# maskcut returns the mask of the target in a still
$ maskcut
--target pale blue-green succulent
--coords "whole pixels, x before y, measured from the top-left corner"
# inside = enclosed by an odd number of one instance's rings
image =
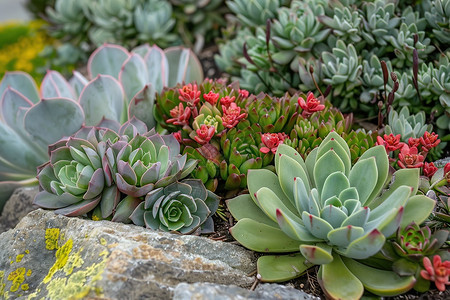
[[[318,279],[325,293],[332,299],[360,299],[365,289],[379,296],[390,296],[405,292],[413,287],[415,280],[413,276],[401,277],[391,271],[382,270],[369,266],[358,260],[369,258],[378,252],[383,246],[387,237],[391,235],[401,226],[405,226],[413,220],[420,223],[426,219],[434,208],[435,202],[424,195],[415,196],[419,182],[419,169],[403,169],[394,174],[394,182],[385,190],[389,177],[389,161],[384,147],[376,146],[366,151],[352,167],[348,144],[336,133],[331,131],[318,148],[311,151],[305,162],[295,150],[284,144],[280,145],[275,156],[275,164],[276,174],[268,170],[250,170],[248,176],[249,195],[241,195],[227,202],[229,209],[238,222],[231,230],[233,237],[246,247],[252,250],[267,253],[298,253],[288,256],[264,256],[258,259],[258,271],[263,281],[284,281],[299,276],[312,264],[320,265]]]
[[[392,109],[389,114],[388,119],[388,124],[385,128],[385,133],[389,135],[390,134],[396,135],[400,134],[402,142],[408,143],[409,138],[419,138],[424,135],[425,131],[432,132],[433,126],[426,123],[425,112],[422,111],[414,115],[410,115],[408,107],[404,106],[399,113],[396,110]]]
[[[188,49],[177,47],[162,50],[155,46],[144,45],[134,49],[131,53],[121,46],[106,44],[94,51],[89,60],[87,78],[75,71],[72,80],[68,81],[57,71],[48,71],[39,89],[34,81],[28,74],[21,72],[8,72],[0,83],[0,122],[1,138],[4,145],[0,151],[0,210],[14,189],[20,186],[38,183],[35,179],[36,167],[48,160],[47,147],[62,138],[70,136],[79,130],[82,126],[97,126],[100,122],[103,127],[111,127],[117,130],[121,124],[135,116],[144,122],[148,128],[153,128],[155,124],[152,111],[156,91],[161,91],[164,86],[173,86],[184,81],[200,81],[204,78],[201,66],[195,55]]]

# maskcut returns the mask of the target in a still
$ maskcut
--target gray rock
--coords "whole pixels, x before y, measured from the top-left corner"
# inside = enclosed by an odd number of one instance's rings
[[[260,284],[254,292],[234,285],[228,286],[209,283],[195,283],[193,284],[181,283],[175,288],[173,300],[235,300],[253,299],[256,300],[273,300],[277,299],[288,300],[306,300],[321,299],[293,288],[277,284]]]
[[[0,234],[0,299],[80,299],[168,299],[173,296],[173,290],[180,283],[208,282],[225,285],[233,284],[246,288],[251,286],[253,278],[246,275],[256,269],[255,258],[252,252],[234,244],[218,242],[202,237],[177,235],[168,233],[156,232],[136,226],[104,221],[93,221],[56,215],[52,212],[39,209],[28,214],[14,229]]]
[[[38,192],[38,185],[33,187],[25,187],[16,189],[9,199],[6,203],[1,213],[0,220],[0,233],[15,227],[23,217],[27,215],[31,211],[36,209],[37,207],[32,204],[33,200],[35,196]]]

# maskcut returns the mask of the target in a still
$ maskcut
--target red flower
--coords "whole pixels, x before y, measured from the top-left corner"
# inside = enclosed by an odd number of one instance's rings
[[[404,143],[400,142],[400,134],[399,134],[395,136],[392,134],[387,135],[385,134],[382,139],[381,136],[377,136],[377,140],[376,145],[383,145],[385,148],[387,153],[397,150],[403,147]]]
[[[202,124],[200,128],[196,130],[197,136],[194,137],[194,140],[200,144],[203,144],[201,145],[208,143],[214,135],[216,130],[214,126],[210,126],[203,124]]]
[[[247,113],[241,113],[241,108],[236,105],[236,103],[232,102],[229,107],[225,106],[222,106],[223,112],[224,114],[222,118],[222,122],[224,126],[228,128],[232,128],[237,125],[239,121],[247,116]]]
[[[306,101],[301,97],[298,98],[298,103],[303,110],[302,115],[304,118],[308,117],[313,113],[318,111],[322,111],[325,107],[324,105],[320,103],[320,101],[315,98],[313,93],[312,92],[308,92]]]
[[[170,115],[173,117],[165,122],[170,123],[171,123],[175,125],[179,125],[183,126],[188,124],[189,123],[189,119],[191,115],[191,109],[188,107],[184,108],[182,104],[183,103],[179,103],[179,106],[177,106],[171,110],[170,111]]]
[[[407,145],[405,143],[399,154],[399,156],[398,165],[402,168],[419,168],[423,166],[424,156],[420,154],[418,154],[418,149],[415,147],[411,147],[411,148]]]
[[[234,103],[235,99],[235,96],[234,96],[230,98],[229,96],[225,96],[220,99],[220,103],[223,107],[222,107],[224,110],[224,107],[229,107],[232,104],[230,103]]]
[[[287,137],[288,136],[284,133],[266,133],[261,135],[261,139],[262,143],[266,146],[260,148],[261,153],[267,153],[270,151],[274,154],[275,154],[279,145],[283,143],[283,142]]]
[[[440,255],[434,255],[433,260],[433,265],[428,257],[423,257],[423,263],[425,270],[421,270],[420,275],[425,279],[430,281],[434,281],[437,289],[441,291],[445,291],[445,285],[450,285],[449,279],[450,273],[450,261],[446,261],[442,263]]]
[[[239,93],[241,97],[245,99],[246,98],[249,96],[249,91],[248,91],[244,89],[239,89]]]
[[[205,100],[206,101],[212,105],[215,105],[217,102],[219,97],[219,93],[215,93],[212,91],[211,91],[207,94],[203,94],[203,97]]]
[[[173,135],[180,144],[182,140],[181,131],[177,131],[179,132],[174,132]]]
[[[408,143],[409,147],[414,147],[418,148],[421,144],[420,142],[420,138],[411,138],[413,137],[409,138]]]
[[[431,149],[435,147],[440,143],[440,139],[438,139],[438,135],[433,132],[431,134],[426,131],[423,137],[420,137],[420,142],[422,145],[422,149],[427,152],[431,150]]]
[[[435,174],[438,169],[439,168],[435,167],[434,163],[429,163],[425,162],[423,166],[423,172],[424,176],[426,176],[431,179],[431,177]]]
[[[199,103],[200,99],[200,92],[196,84],[192,85],[193,84],[190,84],[183,86],[183,89],[179,89],[180,97],[179,95],[179,100],[186,103],[191,106],[195,106]]]

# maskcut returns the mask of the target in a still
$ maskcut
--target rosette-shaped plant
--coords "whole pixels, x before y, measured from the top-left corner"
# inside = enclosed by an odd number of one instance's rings
[[[272,97],[261,92],[258,96],[253,95],[247,98],[240,98],[236,101],[239,106],[244,107],[248,114],[247,119],[251,125],[258,124],[261,126],[262,132],[267,133],[290,132],[295,124],[298,115],[297,111],[298,109],[297,102],[298,94],[294,94],[293,96],[286,95],[280,98],[276,97]]]
[[[153,130],[142,135],[137,134],[119,149],[114,163],[118,166],[115,180],[120,191],[125,194],[135,197],[140,197],[144,196],[155,188],[164,187],[172,183],[189,175],[196,166],[196,160],[191,160],[187,161],[187,155],[180,155],[180,145],[173,135],[160,136]]]
[[[177,231],[183,234],[189,234],[193,232],[201,226],[203,232],[210,232],[214,230],[213,226],[213,222],[210,216],[217,210],[219,202],[219,197],[207,190],[200,180],[190,179],[179,182],[175,182],[165,187],[156,188],[147,194],[144,201],[137,206],[130,217],[134,224],[155,230],[170,231]]]
[[[249,195],[242,195],[229,201],[228,208],[238,222],[231,230],[233,237],[246,247],[258,252],[302,252],[289,256],[264,256],[258,259],[258,271],[263,281],[284,281],[301,275],[307,267],[305,261],[320,265],[318,279],[325,293],[332,299],[360,299],[365,289],[377,295],[395,295],[409,290],[416,283],[413,276],[401,277],[391,271],[380,270],[357,261],[371,257],[383,247],[387,237],[394,233],[400,225],[410,223],[413,219],[420,223],[427,218],[435,205],[434,201],[422,195],[414,196],[417,190],[419,177],[418,170],[402,170],[395,173],[395,181],[382,193],[388,178],[389,161],[384,146],[377,146],[367,150],[352,167],[351,162],[350,151],[344,140],[336,132],[331,132],[323,141],[320,146],[312,151],[304,161],[296,151],[287,145],[279,145],[275,158],[276,174],[268,170],[250,170],[248,176]]]
[[[434,255],[440,255],[445,260],[450,259],[450,255],[446,250],[439,250],[447,240],[449,234],[448,230],[437,230],[432,234],[428,226],[419,227],[414,221],[410,224],[397,230],[396,238],[386,243],[383,247],[380,253],[384,258],[392,262],[392,268],[399,276],[415,276],[417,281],[414,287],[417,290],[422,292],[429,289],[429,283],[420,277],[420,272],[422,268],[422,262],[424,257],[430,257]]]
[[[235,0],[231,1],[226,1],[229,8],[237,17],[242,22],[248,26],[253,27],[260,25],[264,25],[266,22],[266,20],[274,17],[277,10],[286,0],[256,0],[252,1],[240,0]]]
[[[55,209],[55,213],[71,216],[79,216],[91,211],[101,202],[103,207],[111,207],[105,217],[110,215],[114,206],[119,202],[119,192],[113,180],[113,171],[107,163],[107,148],[119,140],[119,135],[112,130],[92,127],[85,127],[68,139],[64,139],[51,146],[50,161],[39,168],[37,178],[42,189],[34,199],[34,204],[47,209]]]
[[[220,173],[221,179],[225,181],[224,189],[233,190],[239,188],[245,188],[247,181],[247,173],[249,169],[259,169],[268,165],[273,159],[273,155],[271,152],[267,153],[263,153],[260,151],[261,139],[261,128],[257,128],[256,126],[249,126],[248,122],[241,122],[237,128],[233,128],[221,136],[220,143],[220,149],[222,150],[224,159],[220,163]]]
[[[115,122],[114,129],[118,130],[120,124],[135,116],[142,120],[150,129],[156,125],[152,114],[155,90],[160,91],[165,86],[173,86],[182,81],[202,80],[203,74],[198,60],[190,50],[176,47],[163,51],[155,46],[144,45],[134,49],[132,54],[121,46],[105,44],[96,50],[91,56],[87,65],[88,79],[76,71],[69,83],[59,72],[48,71],[41,84],[39,89],[34,81],[28,74],[21,72],[7,72],[0,83],[0,131],[1,141],[6,145],[0,149],[0,210],[14,189],[21,186],[38,184],[35,178],[36,167],[48,160],[47,147],[62,138],[72,135],[83,126],[96,126],[105,119]]]
[[[388,124],[385,128],[385,133],[387,134],[400,135],[401,141],[407,143],[410,138],[419,138],[423,136],[426,131],[431,132],[433,127],[431,124],[427,124],[426,121],[425,112],[422,111],[416,114],[411,115],[407,106],[404,106],[399,113],[396,110],[392,109],[389,114],[388,119]]]
[[[361,64],[361,58],[359,57],[353,44],[346,45],[342,40],[337,40],[336,45],[332,50],[332,53],[328,52],[322,53],[324,78],[324,83],[333,85],[333,96],[345,97],[340,101],[339,108],[342,110],[348,110],[351,108],[356,108],[358,104],[357,95],[357,91],[362,83],[361,78],[361,74],[363,66]]]
[[[450,23],[449,19],[450,15],[450,1],[446,0],[437,0],[429,1],[431,0],[426,0],[425,3],[430,6],[430,10],[425,12],[425,17],[430,26],[434,29],[432,29],[435,39],[442,45],[448,44],[450,43],[449,30]]]

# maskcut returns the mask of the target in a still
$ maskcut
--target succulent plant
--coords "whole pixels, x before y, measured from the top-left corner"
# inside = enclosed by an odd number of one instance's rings
[[[254,27],[266,24],[266,20],[274,17],[276,10],[287,0],[254,0],[250,1],[240,0],[235,0],[231,1],[227,1],[227,5],[229,8],[237,17],[242,23],[250,27]]]
[[[444,260],[450,258],[446,250],[439,250],[447,240],[449,234],[448,230],[437,230],[432,234],[431,229],[427,226],[419,227],[414,221],[405,227],[399,228],[395,238],[387,242],[383,247],[378,256],[382,258],[386,259],[392,263],[392,270],[400,276],[415,276],[416,282],[413,288],[420,292],[426,292],[429,288],[429,283],[421,278],[420,274],[423,258],[435,255],[442,256]]]
[[[388,179],[389,162],[384,147],[378,146],[368,149],[352,167],[350,151],[344,140],[335,132],[331,132],[316,149],[312,151],[304,161],[297,151],[286,145],[280,145],[275,156],[275,164],[276,174],[268,170],[250,170],[248,176],[249,195],[242,195],[228,201],[228,208],[238,222],[231,230],[232,235],[244,246],[255,251],[264,252],[302,252],[291,256],[264,256],[258,259],[258,271],[263,281],[283,281],[299,276],[307,267],[304,262],[320,265],[318,278],[325,293],[331,298],[360,299],[365,289],[377,295],[395,295],[409,290],[415,283],[414,276],[400,277],[393,272],[378,269],[355,260],[365,259],[375,255],[383,246],[387,237],[394,233],[401,225],[408,224],[414,219],[419,223],[426,219],[435,205],[434,201],[422,195],[415,195],[418,187],[418,171],[414,169],[397,171],[394,175],[395,181],[380,195]]]
[[[119,221],[126,222],[131,214],[146,194],[155,189],[166,186],[189,175],[196,165],[196,161],[192,160],[186,161],[186,156],[179,155],[180,149],[179,144],[172,135],[164,136],[155,133],[153,129],[149,131],[143,122],[134,118],[121,126],[117,132],[110,129],[98,127],[84,127],[71,137],[59,141],[50,147],[51,151],[50,161],[39,168],[38,178],[42,191],[35,197],[34,204],[47,209],[56,209],[55,213],[63,214],[69,216],[79,216],[95,210],[94,216],[99,219],[112,217],[112,221]]]
[[[430,10],[425,12],[425,17],[427,21],[433,29],[432,30],[434,37],[440,44],[445,45],[450,43],[450,39],[448,35],[450,23],[449,24],[450,10],[450,1],[446,0],[434,0],[432,1],[428,0],[424,2],[430,7]]]
[[[333,92],[330,101],[345,112],[352,111],[357,115],[374,116],[378,113],[378,106],[373,104],[384,100],[381,92],[386,88],[392,88],[391,82],[384,86],[380,62],[385,61],[390,72],[394,68],[399,81],[392,107],[411,105],[414,113],[423,110],[427,113],[435,112],[438,127],[448,130],[449,122],[446,101],[446,69],[449,62],[441,62],[442,68],[434,60],[438,49],[430,42],[434,37],[433,29],[446,33],[445,3],[437,1],[424,1],[419,5],[412,6],[409,2],[394,3],[389,0],[363,1],[342,1],[308,0],[306,1],[292,1],[274,9],[270,22],[250,22],[251,16],[239,16],[239,24],[227,30],[223,40],[219,42],[220,54],[215,57],[219,67],[241,82],[241,86],[256,94],[264,91],[280,97],[287,91],[291,94],[295,93],[294,88],[309,90],[316,87],[312,79],[312,75],[319,88],[332,84]],[[428,24],[425,15],[439,23],[439,29]],[[435,66],[431,72],[436,75],[428,76],[425,70],[431,62]],[[411,68],[419,70],[419,76],[411,72]],[[441,44],[440,51],[446,51],[445,44]],[[436,102],[436,95],[441,98],[439,103]],[[439,10],[439,13],[432,14],[432,10]],[[423,95],[418,95],[417,88]],[[439,75],[434,69],[439,69]]]
[[[189,50],[182,48],[171,48],[164,52],[156,46],[152,47],[145,45],[134,49],[133,55],[120,46],[106,44],[95,51],[89,61],[88,70],[90,81],[76,71],[70,83],[57,71],[48,71],[42,82],[39,91],[35,82],[28,74],[21,72],[9,72],[3,78],[0,84],[1,105],[0,112],[2,116],[0,123],[5,141],[9,144],[0,155],[5,161],[2,165],[0,188],[2,192],[0,202],[1,208],[15,188],[25,185],[38,183],[34,179],[36,167],[48,160],[47,147],[63,137],[72,135],[80,129],[82,125],[95,126],[105,119],[116,121],[115,129],[127,120],[135,116],[144,121],[149,128],[155,127],[155,122],[152,114],[155,88],[158,92],[165,86],[169,86],[185,80],[202,80],[203,75],[201,67],[196,57]],[[14,153],[23,153],[23,157],[19,156],[9,157]],[[70,115],[70,119],[65,118]]]
[[[442,262],[441,258],[438,254],[433,257],[433,265],[428,257],[424,257],[423,263],[425,270],[422,270],[420,274],[425,280],[434,281],[435,284],[439,291],[444,292],[446,289],[445,285],[450,285],[449,277],[450,275],[450,260],[445,260],[447,261]]]
[[[424,135],[425,131],[431,132],[433,128],[432,124],[427,124],[426,121],[425,112],[422,111],[414,115],[411,115],[407,106],[403,106],[399,113],[393,109],[389,112],[388,123],[385,128],[385,134],[391,134],[396,135],[400,134],[401,141],[407,143],[410,138],[418,138]]]
[[[134,224],[157,230],[168,231],[177,231],[183,234],[189,234],[193,232],[201,226],[203,232],[210,232],[214,231],[211,215],[217,210],[219,202],[219,197],[206,189],[200,180],[192,179],[187,179],[181,182],[175,182],[165,187],[161,187],[154,189],[145,196],[145,200],[138,205],[130,217]]]

